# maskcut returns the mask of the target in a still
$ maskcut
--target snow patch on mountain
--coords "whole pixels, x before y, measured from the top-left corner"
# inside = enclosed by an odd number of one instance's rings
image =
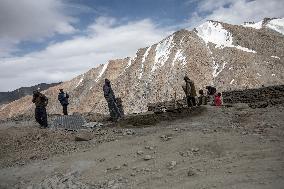
[[[131,66],[132,62],[132,58],[128,57],[129,59],[127,64],[122,73],[119,74],[122,75],[123,75],[123,74],[126,70],[127,69]]]
[[[213,69],[212,74],[213,78],[217,77],[219,73],[217,74],[219,68],[219,64],[217,62],[216,64],[215,57],[214,58],[213,53],[210,49],[208,45],[206,45],[207,48],[209,52],[212,56],[211,56],[213,63],[212,67]]]
[[[150,50],[151,50],[152,46],[148,47],[142,58],[142,62],[146,62],[145,61],[148,55]]]
[[[156,51],[155,60],[154,64],[151,71],[154,72],[159,66],[163,66],[168,59],[172,48],[173,39],[173,35],[170,36],[161,42],[157,44],[155,51]]]
[[[207,45],[210,42],[217,45],[214,47],[223,49],[225,47],[231,47],[239,49],[243,51],[249,52],[251,53],[255,53],[257,52],[250,49],[244,47],[238,46],[233,45],[233,38],[231,33],[224,29],[222,25],[220,23],[211,21],[208,21],[196,28],[197,34]]]
[[[137,78],[141,79],[143,75],[144,65],[142,61],[140,72],[139,75],[139,77]]]
[[[108,63],[104,64],[104,65],[98,76],[95,81],[96,82],[99,80],[107,68],[108,67]]]
[[[222,25],[220,23],[209,21],[208,21],[196,28],[197,32],[197,35],[204,40],[207,45],[210,42],[216,44],[216,47],[219,48],[225,48],[223,47],[231,46],[232,43],[232,39],[230,34],[227,30],[223,29]]]
[[[74,87],[76,88],[83,82],[84,78],[84,74],[83,74],[80,79],[76,86]]]
[[[148,47],[142,58],[141,66],[140,73],[138,78],[141,79],[143,74],[144,67],[144,63],[148,55],[150,50],[151,50],[152,46]]]
[[[180,41],[179,45],[181,46],[185,37],[186,36],[183,36]]]
[[[132,59],[130,58],[126,67],[126,68],[130,67],[132,63]]]
[[[239,46],[233,46],[236,48],[243,51],[252,53],[256,53],[256,51],[243,47],[242,47],[238,45]]]
[[[277,56],[272,56],[270,57],[277,59],[281,59]]]
[[[224,69],[226,64],[227,64],[227,62],[223,62],[223,64],[221,68],[220,65],[216,63],[215,62],[214,60],[213,73],[212,74],[214,78],[218,76],[223,70]]]
[[[134,57],[130,58],[130,59],[125,69],[125,70],[132,65],[132,62],[135,62],[137,58],[137,55],[139,50],[137,50]]]
[[[185,57],[180,49],[176,52],[174,59],[172,63],[172,66],[174,66],[176,61],[180,61],[181,62],[183,66],[187,63],[186,61],[186,57]]]
[[[218,75],[216,74],[219,67],[219,66],[215,61],[213,58],[213,70],[212,74],[214,78]]]
[[[249,27],[257,29],[261,29],[262,27],[262,25],[263,21],[258,21],[260,22],[254,23],[247,22],[242,25],[242,26],[247,27]]]
[[[269,23],[265,26],[280,33],[283,35],[284,35],[284,18],[280,18],[282,19],[274,19],[268,22]]]

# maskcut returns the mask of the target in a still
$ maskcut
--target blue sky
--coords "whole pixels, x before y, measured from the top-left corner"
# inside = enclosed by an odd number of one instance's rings
[[[110,59],[121,58],[134,55],[138,48],[146,47],[159,41],[168,35],[182,28],[192,29],[209,19],[221,21],[233,24],[241,24],[245,21],[259,21],[265,17],[284,17],[284,5],[282,0],[257,0],[253,1],[243,0],[20,0],[0,0],[0,91],[6,91],[43,82],[55,82],[68,80],[100,64],[104,64]]]
[[[100,16],[115,18],[120,22],[116,24],[126,24],[127,22],[143,20],[144,18],[150,19],[159,27],[172,27],[177,30],[182,28],[198,4],[197,1],[177,0],[70,0],[65,2],[65,8],[66,14],[74,17],[78,20],[74,22],[71,25],[79,31],[71,34],[59,34],[48,37],[40,41],[34,41],[30,40],[21,42],[17,45],[19,49],[13,53],[13,55],[20,56],[35,50],[43,50],[50,42],[58,42],[70,39],[75,35],[83,35],[87,27],[91,24]],[[188,24],[185,26],[189,26],[189,22]]]

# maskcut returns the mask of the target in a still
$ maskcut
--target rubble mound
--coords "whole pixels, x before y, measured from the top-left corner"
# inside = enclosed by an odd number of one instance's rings
[[[268,106],[272,106],[282,104],[284,103],[284,85],[275,85],[277,86],[272,86],[253,89],[238,90],[232,91],[222,92],[223,97],[223,101],[226,103],[246,103],[252,108],[265,108]]]

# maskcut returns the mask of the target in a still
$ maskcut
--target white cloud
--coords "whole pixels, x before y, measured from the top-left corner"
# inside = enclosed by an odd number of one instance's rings
[[[198,7],[196,11],[192,13],[188,21],[191,28],[195,27],[201,24],[207,20],[214,20],[221,21],[233,24],[241,24],[247,21],[254,21],[256,22],[261,20],[266,17],[284,17],[284,5],[283,0],[257,0],[253,1],[243,0],[217,0],[219,1],[211,0],[199,0]]]
[[[63,0],[0,0],[0,41],[3,45],[0,45],[0,57],[7,56],[19,42],[27,40],[41,40],[42,38],[54,35],[55,33],[66,34],[72,33],[76,29],[71,25],[76,21],[72,16],[67,16],[66,11],[66,6],[63,2]]]
[[[110,59],[123,58],[127,56],[133,56],[138,48],[145,47],[157,42],[169,34],[169,30],[159,28],[150,20],[148,19],[122,24],[116,19],[104,17],[100,17],[92,24],[88,27],[86,36],[78,36],[66,41],[50,45],[45,50],[28,54],[23,57],[5,58],[0,61],[0,91],[5,91],[14,89],[23,86],[27,86],[43,82],[50,82],[66,80],[70,79],[78,75],[99,64],[105,63]]]

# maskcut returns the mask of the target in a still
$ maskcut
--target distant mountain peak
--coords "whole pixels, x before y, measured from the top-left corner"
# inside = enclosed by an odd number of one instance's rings
[[[237,45],[233,45],[233,38],[231,33],[222,26],[221,22],[212,21],[208,21],[204,23],[196,28],[195,31],[200,38],[207,44],[210,42],[216,45],[215,47],[220,48],[230,47],[235,48],[248,52],[252,53],[256,53],[256,51]]]
[[[246,22],[241,26],[257,29],[267,28],[275,31],[283,35],[284,35],[284,18],[264,18],[264,19],[260,21],[255,23],[256,22]]]

